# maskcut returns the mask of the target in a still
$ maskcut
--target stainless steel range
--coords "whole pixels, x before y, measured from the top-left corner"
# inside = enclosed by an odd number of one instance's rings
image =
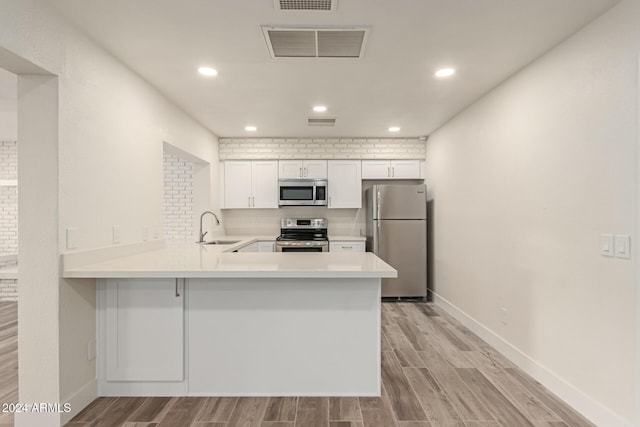
[[[276,238],[276,252],[328,252],[329,246],[327,231],[328,222],[326,218],[317,218],[313,219],[305,218],[283,218],[281,221],[281,235]]]

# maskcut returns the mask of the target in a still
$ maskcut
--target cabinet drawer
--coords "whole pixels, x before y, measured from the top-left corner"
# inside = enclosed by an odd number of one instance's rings
[[[365,241],[330,241],[330,252],[365,252]]]

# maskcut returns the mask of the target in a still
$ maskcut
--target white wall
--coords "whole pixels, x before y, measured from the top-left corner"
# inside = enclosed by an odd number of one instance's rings
[[[0,68],[0,141],[17,141],[17,75]]]
[[[632,250],[638,250],[635,220],[637,214],[637,67],[640,48],[640,5],[636,0],[625,1],[510,79],[436,131],[427,142],[426,180],[433,203],[435,291],[438,295],[531,358],[534,364],[565,385],[555,389],[602,425],[630,425],[634,417],[635,310],[634,261],[599,256],[599,234],[604,233],[632,234]],[[508,325],[501,324],[500,308],[508,308]]]
[[[159,226],[162,221],[162,172],[163,142],[167,142],[212,164],[207,170],[217,178],[217,139],[139,77],[70,26],[45,1],[29,0],[22,1],[0,0],[0,47],[58,76],[59,103],[58,120],[58,152],[51,157],[58,170],[59,189],[54,195],[57,199],[57,209],[39,212],[43,217],[54,218],[57,228],[53,244],[60,252],[65,250],[64,230],[68,227],[78,228],[77,248],[111,245],[111,226],[121,226],[121,243],[142,241],[143,228]],[[91,383],[95,375],[94,361],[87,361],[87,344],[95,335],[95,293],[93,281],[60,280],[58,290],[45,281],[30,283],[36,293],[39,286],[47,288],[48,299],[44,310],[25,300],[21,301],[21,316],[37,318],[41,322],[59,325],[59,339],[49,340],[39,347],[39,354],[30,348],[21,349],[21,377],[23,373],[23,352],[30,352],[28,360],[36,364],[39,357],[54,362],[58,357],[51,354],[59,349],[59,363],[55,363],[55,371],[37,381],[33,376],[21,380],[21,399],[23,390],[38,388],[49,392],[24,394],[28,397],[35,396],[45,402],[58,395],[62,403]],[[212,208],[216,208],[217,184],[207,195]],[[56,250],[45,255],[58,263]],[[50,273],[57,283],[60,272],[56,270]],[[30,196],[21,192],[21,200]]]

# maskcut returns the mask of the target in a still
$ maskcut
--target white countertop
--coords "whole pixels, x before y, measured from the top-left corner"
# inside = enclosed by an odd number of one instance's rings
[[[215,240],[238,240],[238,243],[230,245],[200,245],[195,243],[173,244],[167,243],[165,247],[94,263],[65,267],[63,273],[64,278],[252,278],[390,278],[397,277],[397,271],[372,253],[308,253],[230,252],[258,240],[273,240],[273,237],[239,236],[217,236]],[[348,238],[334,240],[353,240]]]

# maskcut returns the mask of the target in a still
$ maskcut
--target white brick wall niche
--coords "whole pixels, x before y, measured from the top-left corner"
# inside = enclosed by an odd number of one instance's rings
[[[404,159],[425,160],[426,150],[426,141],[418,138],[288,138],[247,138],[233,137],[233,138],[219,138],[219,154],[220,160],[267,159],[396,159]]]
[[[166,240],[175,241],[191,241],[194,239],[192,222],[194,207],[194,196],[193,179],[194,167],[193,163],[169,153],[164,152],[164,189],[163,208],[164,236]]]

